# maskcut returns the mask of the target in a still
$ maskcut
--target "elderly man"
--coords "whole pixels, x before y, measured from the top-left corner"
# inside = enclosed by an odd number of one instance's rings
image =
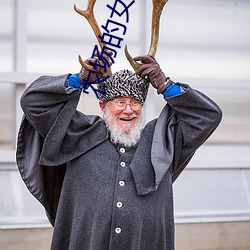
[[[104,114],[103,118],[83,114],[76,110],[83,83],[89,73],[83,69],[80,74],[67,75],[56,77],[45,76],[38,79],[27,88],[20,102],[25,114],[20,130],[17,151],[17,162],[24,181],[31,192],[45,207],[51,223],[54,227],[52,244],[51,248],[59,250],[65,249],[104,250],[108,249],[121,250],[174,250],[174,224],[172,184],[186,166],[197,149],[211,134],[219,124],[222,114],[220,108],[205,95],[185,84],[175,83],[165,76],[157,62],[148,55],[135,58],[143,63],[136,74],[128,70],[122,70],[113,74],[104,84],[99,84],[99,91],[106,90],[106,94],[100,93],[100,106]],[[143,107],[150,83],[167,102],[158,118],[144,125],[143,120]],[[97,72],[102,75],[101,69]]]

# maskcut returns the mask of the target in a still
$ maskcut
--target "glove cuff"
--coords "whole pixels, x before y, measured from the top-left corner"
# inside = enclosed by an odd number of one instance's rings
[[[160,85],[157,90],[157,93],[158,95],[163,93],[168,87],[175,84],[175,82],[174,82],[169,78],[171,77],[167,77],[165,82]]]

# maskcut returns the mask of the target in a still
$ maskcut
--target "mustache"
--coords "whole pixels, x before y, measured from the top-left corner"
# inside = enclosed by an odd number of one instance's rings
[[[129,119],[136,118],[139,116],[135,114],[128,115],[122,114],[118,115],[117,118],[121,119],[119,118],[124,119]]]

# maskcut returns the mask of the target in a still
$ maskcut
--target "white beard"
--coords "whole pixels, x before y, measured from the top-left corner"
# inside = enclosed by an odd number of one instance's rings
[[[126,147],[130,147],[135,146],[138,144],[141,134],[142,130],[144,126],[144,121],[142,113],[139,118],[135,124],[135,127],[133,128],[128,132],[122,131],[117,124],[117,122],[116,118],[113,118],[108,111],[105,111],[103,117],[104,120],[106,124],[107,128],[110,133],[110,138],[113,143],[116,143],[121,144]]]

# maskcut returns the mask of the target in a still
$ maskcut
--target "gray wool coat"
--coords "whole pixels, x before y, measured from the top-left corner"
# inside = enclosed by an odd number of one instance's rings
[[[81,92],[77,90],[70,94],[66,94],[64,85],[67,75],[57,77],[45,76],[39,78],[27,88],[21,100],[24,116],[19,133],[17,149],[17,163],[23,179],[29,190],[45,207],[49,219],[54,228],[51,249],[62,250],[66,249],[79,250],[170,250],[174,249],[174,225],[172,183],[184,169],[195,152],[211,134],[221,121],[222,113],[219,107],[205,95],[187,85],[182,84],[185,92],[177,96],[166,98],[167,102],[158,119],[153,120],[146,125],[137,146],[128,148],[118,144],[112,144],[109,139],[109,134],[101,117],[85,115],[76,110]]]

